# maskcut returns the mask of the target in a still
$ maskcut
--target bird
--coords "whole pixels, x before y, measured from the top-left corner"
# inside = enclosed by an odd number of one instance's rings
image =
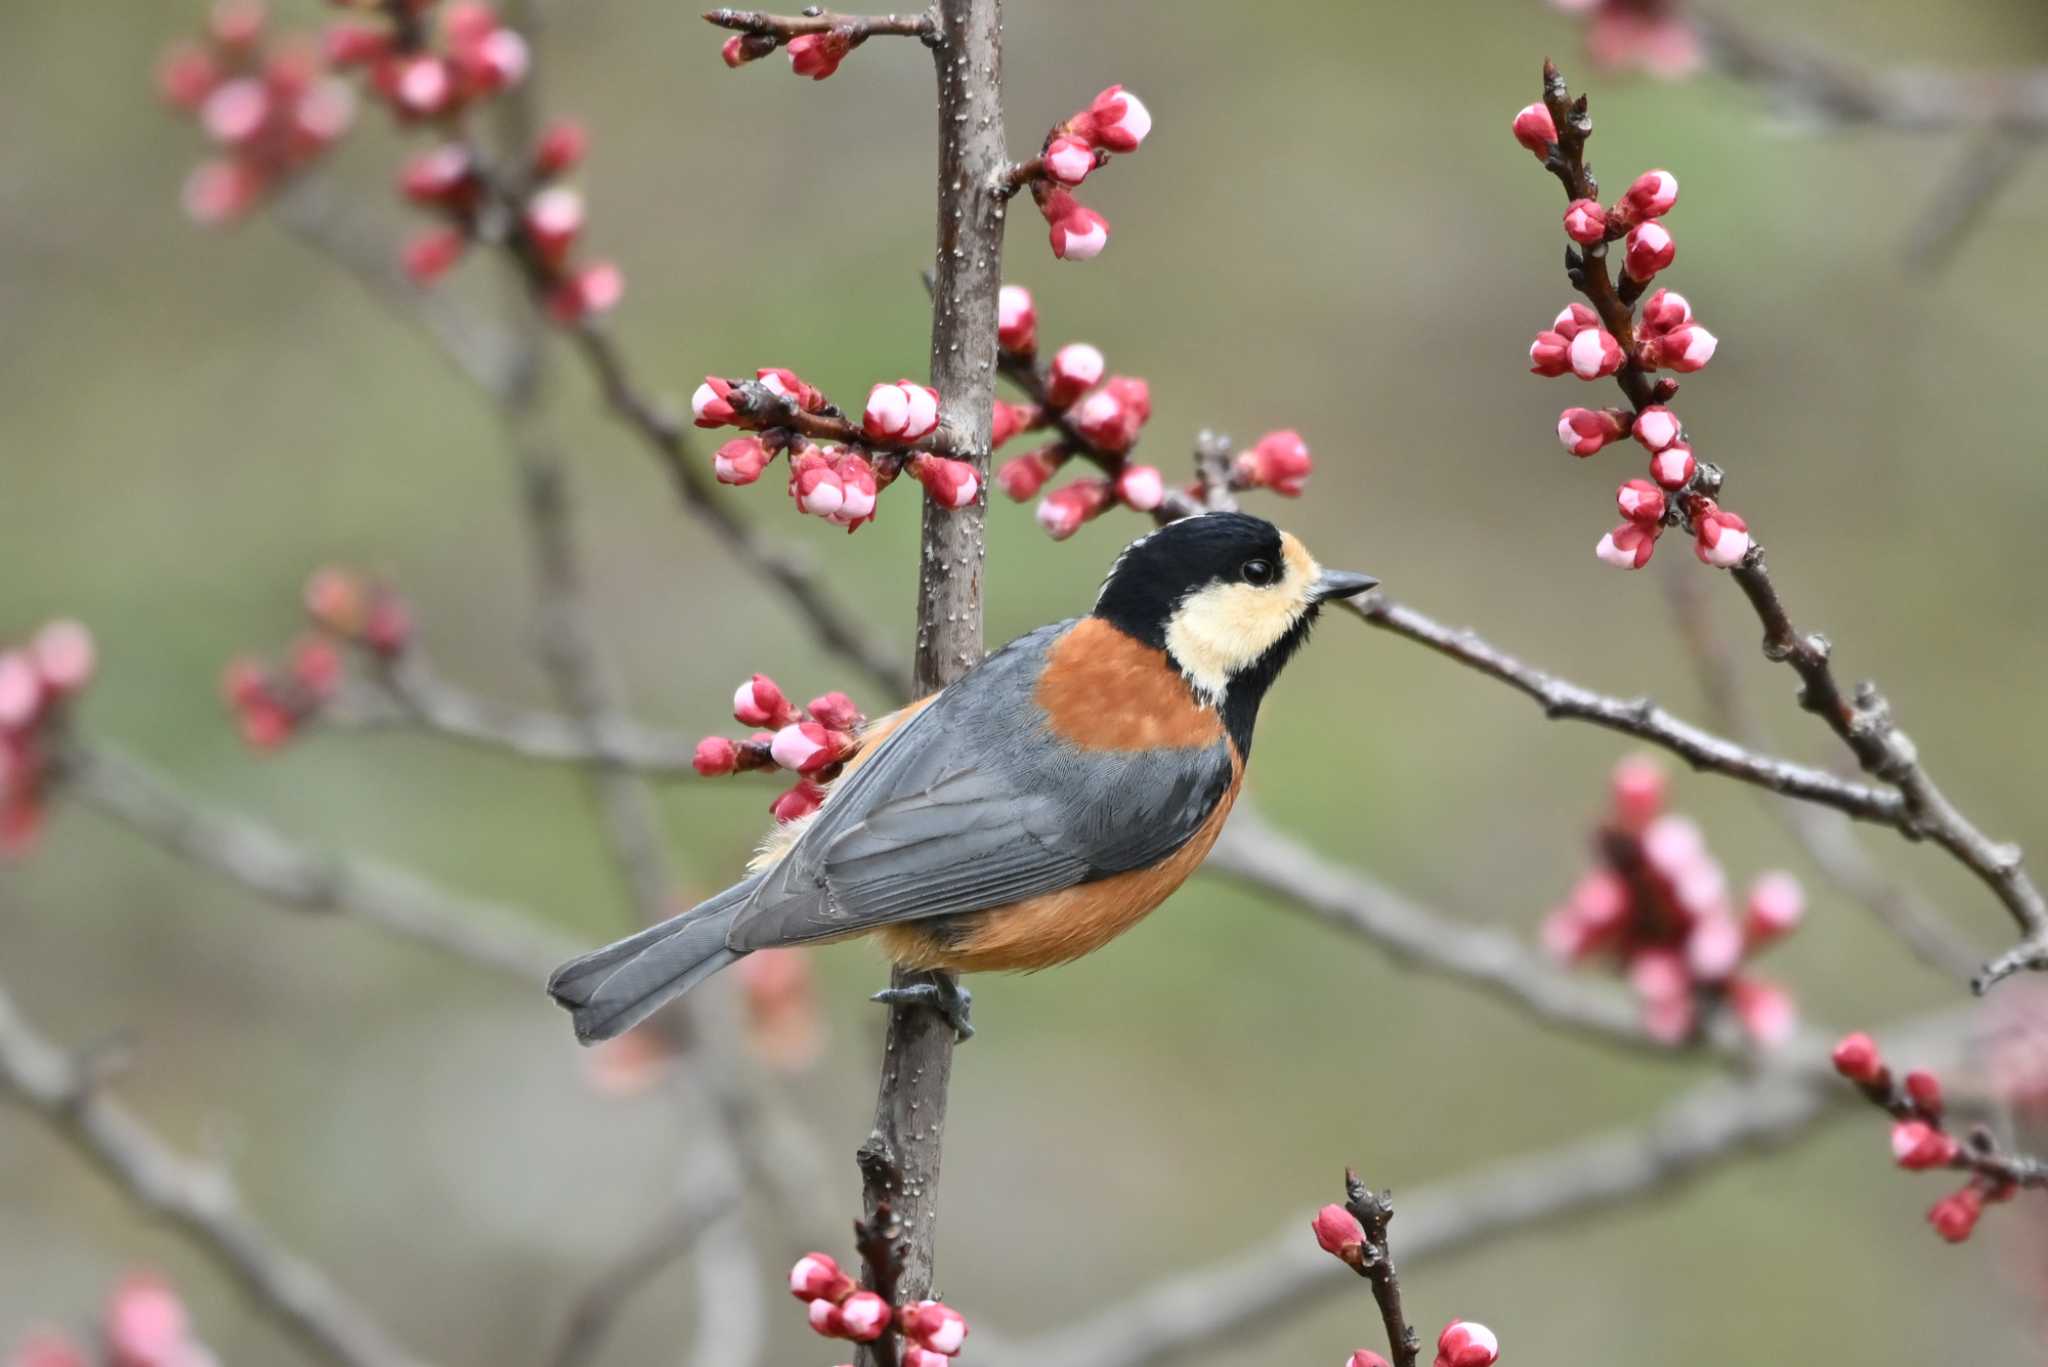
[[[1174,521],[1132,542],[1112,564],[1089,614],[1038,628],[1001,647],[949,685],[870,724],[817,811],[777,828],[752,860],[746,877],[684,913],[562,965],[546,984],[586,1045],[615,1037],[752,951],[870,935],[908,976],[875,999],[932,1006],[965,1038],[973,1030],[957,973],[1035,970],[1067,962],[1102,946],[1164,902],[1207,856],[1240,790],[1261,700],[1310,633],[1322,602],[1364,593],[1379,582],[1369,575],[1323,569],[1298,538],[1253,515],[1218,510]]]

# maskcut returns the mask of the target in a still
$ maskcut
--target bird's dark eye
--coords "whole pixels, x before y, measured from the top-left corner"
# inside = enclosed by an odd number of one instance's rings
[[[1277,577],[1275,567],[1271,561],[1261,558],[1255,558],[1244,563],[1241,569],[1241,576],[1246,583],[1259,587],[1270,585]]]

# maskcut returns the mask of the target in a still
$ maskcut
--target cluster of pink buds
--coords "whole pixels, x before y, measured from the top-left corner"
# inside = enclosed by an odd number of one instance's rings
[[[402,655],[411,643],[413,628],[409,607],[390,585],[347,570],[329,567],[315,572],[306,585],[302,602],[312,630],[295,642],[283,664],[275,666],[251,657],[239,657],[225,666],[221,686],[223,699],[235,716],[244,742],[260,752],[279,749],[319,715],[340,691],[345,671],[344,647],[360,650],[375,660],[388,663]]]
[[[1370,1250],[1364,1225],[1344,1205],[1332,1203],[1321,1208],[1310,1224],[1318,1246],[1356,1271],[1365,1270],[1368,1258],[1378,1256]],[[1501,1356],[1497,1337],[1489,1327],[1474,1321],[1453,1318],[1439,1336],[1434,1367],[1491,1367]],[[1387,1359],[1372,1350],[1359,1349],[1346,1360],[1346,1367],[1388,1367]]]
[[[324,74],[316,47],[296,38],[272,41],[266,33],[266,12],[261,0],[221,0],[213,6],[205,38],[177,43],[161,57],[157,70],[158,89],[170,104],[193,115],[219,152],[188,175],[182,195],[187,216],[205,226],[223,226],[241,219],[277,186],[324,154],[349,129],[355,113],[355,99],[347,84]]]
[[[1960,1170],[1971,1174],[1964,1186],[1939,1200],[1927,1211],[1926,1218],[1939,1237],[1957,1244],[1970,1237],[1986,1205],[2010,1200],[2021,1186],[2048,1187],[2048,1169],[2037,1161],[2004,1154],[1988,1130],[1978,1127],[1960,1141],[1948,1130],[1941,1081],[1930,1071],[1913,1070],[1896,1079],[1870,1035],[1853,1032],[1836,1044],[1831,1057],[1836,1071],[1859,1088],[1867,1099],[1893,1116],[1890,1148],[1896,1165],[1911,1172],[1938,1169]]]
[[[90,684],[96,666],[96,650],[90,633],[76,621],[60,620],[45,624],[24,644],[0,650],[0,855],[13,856],[27,851],[42,828],[55,758],[53,741],[73,700]]]
[[[1149,133],[1152,119],[1143,101],[1120,86],[1112,86],[1099,93],[1088,107],[1051,129],[1037,162],[1029,167],[1033,197],[1049,227],[1050,244],[1056,259],[1088,260],[1100,254],[1109,240],[1109,225],[1102,215],[1078,202],[1070,191],[1116,154],[1135,152]]]
[[[367,73],[369,87],[403,121],[445,121],[519,83],[527,73],[531,58],[525,40],[482,0],[397,0],[333,0],[339,7],[361,11],[369,18],[338,22],[325,33],[326,57],[336,69],[361,68]]]
[[[963,1316],[939,1301],[926,1300],[897,1308],[876,1292],[860,1287],[827,1253],[811,1252],[798,1259],[791,1270],[789,1285],[792,1296],[805,1305],[809,1324],[818,1335],[863,1343],[874,1342],[893,1329],[898,1339],[897,1361],[904,1367],[945,1367],[961,1351],[970,1328]]]
[[[786,46],[792,74],[814,80],[824,80],[835,74],[845,57],[867,40],[868,33],[859,25],[838,25],[821,31],[799,34],[784,41],[774,34],[753,32],[735,34],[724,41],[721,47],[721,57],[727,67],[734,69],[772,54],[780,44]]]
[[[1635,69],[1660,79],[1679,79],[1695,73],[1704,63],[1705,51],[1699,34],[1683,14],[1681,0],[1551,0],[1560,12],[1587,18],[1586,44],[1589,56],[1600,66],[1612,69]]]
[[[859,747],[858,731],[866,719],[847,695],[836,691],[812,699],[803,709],[796,706],[770,677],[756,673],[738,687],[733,697],[733,715],[741,724],[757,728],[751,736],[740,739],[712,736],[699,741],[692,763],[699,774],[709,777],[764,770],[785,770],[798,776],[797,783],[771,803],[771,811],[779,822],[793,821],[816,810],[824,801],[824,788]]]
[[[146,1367],[216,1367],[218,1357],[196,1334],[187,1306],[167,1282],[153,1275],[135,1274],[121,1281],[109,1296],[96,1325],[97,1347],[91,1348],[67,1332],[52,1328],[33,1330],[15,1347],[7,1359],[8,1367]]]
[[[1669,781],[1658,763],[1646,757],[1631,757],[1618,764],[1611,778],[1611,807],[1594,838],[1596,862],[1543,924],[1543,941],[1562,961],[1577,963],[1605,954],[1624,972],[1640,999],[1646,1029],[1658,1039],[1675,1045],[1696,1038],[1706,1012],[1725,1003],[1752,1039],[1767,1047],[1785,1042],[1797,1027],[1796,1007],[1786,990],[1745,971],[1747,960],[1797,927],[1805,909],[1802,889],[1791,875],[1777,871],[1757,877],[1738,916],[1723,868],[1707,848],[1697,824],[1666,809]]]

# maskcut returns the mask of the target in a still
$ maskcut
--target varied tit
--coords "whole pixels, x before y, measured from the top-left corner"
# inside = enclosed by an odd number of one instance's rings
[[[1041,969],[1091,952],[1134,924],[1180,886],[1210,851],[1239,790],[1261,698],[1310,631],[1322,601],[1365,592],[1374,578],[1321,569],[1299,540],[1255,516],[1212,512],[1173,523],[1132,543],[1112,566],[1090,615],[1041,628],[1010,643],[943,690],[872,723],[818,811],[780,827],[752,862],[750,876],[684,914],[562,966],[547,984],[585,1043],[613,1038],[707,977],[752,951],[871,934],[900,968],[954,972]],[[963,1028],[964,994],[942,973],[880,995],[881,1000],[926,1000]]]

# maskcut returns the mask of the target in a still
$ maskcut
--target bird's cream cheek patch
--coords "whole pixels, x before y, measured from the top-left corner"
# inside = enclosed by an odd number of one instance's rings
[[[1283,533],[1283,577],[1279,583],[1263,587],[1240,583],[1213,585],[1189,597],[1176,612],[1167,629],[1166,646],[1196,689],[1214,705],[1225,695],[1230,679],[1255,663],[1294,628],[1306,610],[1320,567],[1297,538]]]

